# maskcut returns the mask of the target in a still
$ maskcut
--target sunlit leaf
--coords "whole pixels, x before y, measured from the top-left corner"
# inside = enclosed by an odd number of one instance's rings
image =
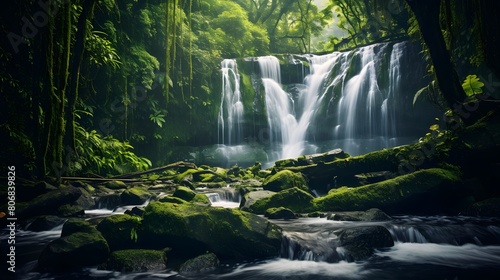
[[[483,93],[482,88],[484,85],[476,75],[468,75],[464,81],[462,85],[463,88],[467,96],[471,97],[477,94]]]

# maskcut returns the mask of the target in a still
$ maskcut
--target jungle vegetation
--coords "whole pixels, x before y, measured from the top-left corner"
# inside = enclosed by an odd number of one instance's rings
[[[480,70],[486,68],[500,78],[498,46],[499,35],[495,27],[500,26],[498,15],[500,8],[498,2],[482,0],[374,0],[233,0],[47,0],[33,1],[21,0],[4,7],[1,12],[0,79],[1,103],[0,135],[2,143],[1,166],[14,165],[26,177],[36,177],[95,174],[104,176],[146,169],[162,161],[175,145],[207,143],[213,137],[220,92],[217,84],[221,59],[285,53],[300,53],[341,51],[377,42],[410,39],[422,42],[434,83],[428,87],[427,96],[448,109],[471,100],[461,86],[463,81],[457,73],[457,68]],[[324,33],[331,24],[344,31],[340,37]]]

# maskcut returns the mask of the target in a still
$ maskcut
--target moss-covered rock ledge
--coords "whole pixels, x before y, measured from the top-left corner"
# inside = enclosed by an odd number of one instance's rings
[[[143,229],[138,235],[142,235],[145,246],[158,249],[169,247],[173,248],[173,253],[186,253],[194,255],[210,251],[216,254],[220,259],[245,260],[274,257],[279,255],[282,237],[282,233],[279,227],[256,215],[236,209],[227,209],[187,203],[182,204],[158,202],[152,202],[146,207],[142,224]]]
[[[436,213],[448,209],[455,201],[463,191],[460,187],[461,180],[459,168],[451,168],[447,169],[439,168],[431,168],[400,176],[380,182],[355,188],[349,188],[345,187],[337,189],[333,189],[325,196],[314,199],[315,209],[323,211],[351,211],[364,210],[376,207],[388,213]]]

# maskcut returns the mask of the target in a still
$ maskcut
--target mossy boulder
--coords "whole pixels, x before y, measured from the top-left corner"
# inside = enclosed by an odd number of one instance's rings
[[[288,167],[297,166],[298,164],[298,160],[296,159],[283,159],[275,162],[275,166],[278,167]]]
[[[120,196],[122,203],[126,205],[139,205],[143,204],[149,199],[150,199],[152,195],[144,188],[142,187],[133,187],[122,192]]]
[[[204,194],[199,194],[187,187],[182,186],[178,186],[176,190],[172,195],[171,198],[163,198],[159,201],[176,203],[176,201],[180,199],[179,203],[186,202],[196,203],[206,205],[208,206],[212,204],[208,197]]]
[[[209,198],[204,194],[196,194],[194,198],[189,202],[194,203],[210,206],[211,204],[211,202]]]
[[[186,201],[191,201],[196,196],[196,192],[187,187],[181,186],[179,186],[173,194],[173,195],[171,196],[180,198]]]
[[[267,209],[264,215],[266,217],[270,219],[287,219],[285,220],[291,219],[295,219],[297,218],[295,213],[289,209],[283,207],[280,207],[276,208],[271,208]]]
[[[207,251],[211,251],[221,258],[232,259],[249,259],[273,257],[278,255],[280,250],[282,233],[279,227],[256,215],[238,210],[204,206],[188,203],[180,204],[153,202],[147,206],[144,214],[143,227],[144,240],[148,241],[148,245],[157,248],[171,247],[174,251],[186,253],[195,256]]]
[[[81,232],[74,233],[54,240],[47,245],[40,254],[38,261],[38,268],[42,271],[66,271],[73,270],[80,267],[98,265],[107,259],[109,254],[109,248],[107,243],[103,236],[95,229],[92,233]]]
[[[314,206],[313,203],[314,197],[310,194],[299,188],[295,187],[295,188],[288,189],[277,193],[273,195],[259,200],[252,204],[249,208],[253,213],[260,214],[264,214],[267,209],[275,207],[284,207],[289,209],[295,212],[309,212],[314,210]]]
[[[184,181],[192,182],[193,180],[193,174],[199,171],[198,169],[188,169],[183,172],[179,174],[175,177],[175,181],[176,183],[180,183]]]
[[[67,220],[64,224],[62,228],[61,237],[69,236],[70,235],[76,233],[87,233],[92,234],[96,232],[96,228],[87,221],[82,219],[76,218],[72,218]]]
[[[308,191],[307,183],[304,177],[301,173],[295,173],[291,171],[287,170],[282,170],[271,176],[265,179],[262,185],[263,189],[266,190],[278,192],[282,190],[288,189],[296,187],[303,190]]]
[[[247,211],[249,211],[252,205],[257,201],[271,196],[275,194],[276,194],[276,192],[260,190],[256,191],[251,191],[245,194],[242,199],[240,203],[240,209]]]
[[[341,149],[335,149],[324,153],[321,153],[309,155],[305,155],[298,158],[297,159],[297,165],[301,166],[306,165],[312,164],[316,164],[320,162],[330,162],[339,159],[344,159],[350,156]]]
[[[99,266],[99,269],[111,270],[129,273],[135,272],[158,271],[166,269],[167,259],[166,251],[162,250],[129,249],[131,250],[121,250],[112,252],[106,262]]]
[[[131,232],[139,227],[140,223],[140,218],[124,214],[122,215],[115,215],[109,216],[102,220],[97,226],[97,230],[99,230],[107,241],[109,245],[111,251],[136,248],[139,246],[132,236]],[[138,238],[141,238],[140,234],[138,234]]]
[[[348,228],[336,232],[339,238],[340,245],[345,249],[344,256],[348,261],[359,261],[364,260],[371,256],[376,248],[390,247],[394,246],[394,242],[390,233],[387,229],[382,226],[360,226],[362,227]]]
[[[84,194],[82,189],[74,187],[65,186],[55,190],[50,191],[37,197],[17,209],[16,215],[23,218],[28,217],[43,215],[60,215],[59,211],[62,206],[69,206],[80,198]],[[85,209],[79,206],[77,212],[81,212]]]
[[[216,255],[212,253],[207,253],[194,258],[187,261],[180,266],[179,270],[179,274],[186,276],[192,276],[209,273],[216,271],[219,268],[220,262]]]
[[[127,186],[123,181],[113,180],[115,181],[110,181],[106,182],[105,186],[110,189],[115,190],[122,189],[126,189],[127,187]]]
[[[189,203],[185,200],[177,197],[171,196],[164,196],[157,201],[161,202],[172,203],[180,204],[185,203]]]
[[[418,171],[380,182],[356,188],[344,188],[332,190],[329,194],[323,197],[316,198],[314,202],[318,210],[327,211],[353,211],[364,210],[372,208],[378,208],[388,213],[436,213],[444,209],[451,209],[449,203],[453,203],[460,194],[461,188],[460,172],[456,169],[431,168]]]

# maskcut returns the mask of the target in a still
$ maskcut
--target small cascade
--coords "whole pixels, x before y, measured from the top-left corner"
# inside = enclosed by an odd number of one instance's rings
[[[238,208],[241,202],[242,197],[238,190],[230,187],[223,188],[217,189],[212,189],[208,192],[203,192],[209,199],[213,206],[217,207],[232,208]]]
[[[323,262],[336,263],[345,259],[339,254],[339,250],[337,236],[330,231],[301,232],[293,231],[284,231],[281,247],[280,257],[292,260],[310,261],[319,262]]]
[[[241,100],[240,83],[240,77],[237,66],[236,60],[232,59],[226,59],[221,62],[222,78],[222,95],[218,119],[218,140],[220,144],[232,145],[240,143],[242,139],[242,125],[244,111],[243,104]]]
[[[497,244],[500,243],[500,227],[493,225],[483,225],[485,221],[478,220],[472,217],[439,217],[439,219],[432,217],[414,217],[410,218],[397,219],[394,223],[386,225],[395,242],[416,243],[432,243],[456,245],[472,244],[481,245]]]
[[[395,242],[400,242],[423,243],[428,243],[428,240],[422,234],[419,230],[412,226],[394,226],[388,229],[392,236]]]

